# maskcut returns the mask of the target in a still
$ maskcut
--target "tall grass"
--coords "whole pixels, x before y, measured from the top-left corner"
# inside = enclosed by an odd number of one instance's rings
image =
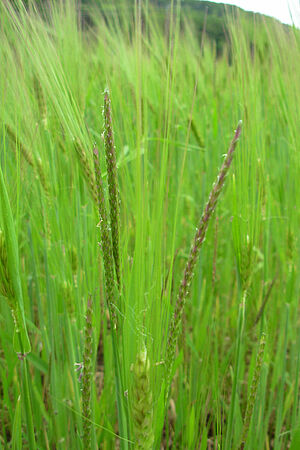
[[[202,45],[194,28],[181,17],[181,3],[172,0],[164,30],[148,1],[136,1],[131,13],[123,2],[91,9],[92,24],[84,23],[76,1],[52,2],[39,13],[32,4],[27,11],[20,1],[16,10],[5,0],[0,7],[1,177],[0,227],[10,262],[7,269],[0,254],[0,448],[11,448],[115,448],[238,448],[242,444],[245,449],[296,448],[300,433],[299,388],[299,267],[300,90],[300,31],[258,17],[249,22],[243,17],[228,15],[226,26],[228,41],[221,56],[203,34]],[[167,370],[168,336],[176,306],[176,297],[189,255],[190,243],[239,118],[243,120],[243,131],[225,188],[208,227],[182,314],[168,391]],[[109,86],[120,202],[119,256],[112,246],[109,213],[106,232],[111,264],[105,260],[99,218],[97,185],[103,185],[103,201],[109,206],[110,173],[103,142],[103,91]],[[8,277],[14,278],[14,301],[21,301],[22,337],[27,346],[26,355],[20,362],[13,344],[15,327],[7,285]],[[258,369],[259,341],[266,334],[264,356]],[[93,149],[98,148],[98,179],[93,174]],[[112,277],[110,287],[105,276],[107,269]],[[77,370],[86,361],[81,377]]]

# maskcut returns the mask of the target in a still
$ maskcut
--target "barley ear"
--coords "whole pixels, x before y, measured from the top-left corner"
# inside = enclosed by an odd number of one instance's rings
[[[135,444],[134,448],[141,450],[148,450],[152,449],[154,441],[153,424],[153,404],[152,393],[150,385],[150,363],[147,354],[146,346],[137,354],[137,356],[133,368],[134,381],[132,389],[132,415],[134,427]]]
[[[241,120],[236,130],[228,151],[213,187],[210,193],[209,198],[204,209],[200,222],[193,240],[189,256],[185,268],[183,277],[179,289],[176,302],[175,309],[169,328],[166,355],[166,401],[168,396],[170,387],[172,370],[175,358],[175,354],[179,333],[183,310],[189,294],[190,287],[194,272],[195,267],[201,247],[204,241],[209,221],[215,209],[233,158],[234,152],[241,133]]]

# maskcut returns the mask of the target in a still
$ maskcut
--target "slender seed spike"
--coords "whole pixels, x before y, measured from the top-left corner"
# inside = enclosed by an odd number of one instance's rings
[[[238,140],[241,134],[241,128],[242,122],[239,121],[234,137],[230,145],[229,149],[210,194],[194,238],[179,289],[176,302],[175,309],[169,328],[166,356],[166,399],[167,399],[171,381],[171,374],[173,365],[175,358],[175,354],[183,310],[189,294],[189,289],[193,276],[200,249],[204,241],[209,221],[216,207],[217,202],[225,182],[226,176],[230,167]]]
[[[117,175],[116,156],[115,152],[114,135],[112,125],[111,103],[109,90],[105,88],[104,95],[104,107],[103,111],[104,121],[104,141],[106,160],[108,179],[110,214],[111,229],[112,239],[113,253],[115,264],[116,275],[119,288],[120,288],[120,266],[119,243],[119,231],[120,221],[119,214],[120,216],[119,205],[119,192]]]
[[[83,443],[85,449],[90,450],[91,448],[91,390],[92,368],[93,337],[92,318],[93,313],[92,306],[92,299],[90,295],[87,304],[86,316],[85,337],[84,350],[83,361],[82,384],[82,403],[83,425]]]
[[[114,281],[113,258],[112,246],[107,217],[105,198],[102,180],[99,158],[98,149],[94,147],[93,153],[96,185],[97,193],[97,200],[100,220],[101,242],[103,256],[106,288],[106,296],[111,319],[113,323],[114,327],[116,327],[116,317],[114,301],[115,297],[114,292]]]
[[[258,351],[256,361],[255,369],[251,384],[249,397],[248,398],[247,404],[244,421],[241,445],[241,449],[243,449],[246,442],[248,433],[250,426],[251,420],[253,413],[257,392],[259,383],[262,364],[266,340],[266,336],[264,332],[261,337]]]

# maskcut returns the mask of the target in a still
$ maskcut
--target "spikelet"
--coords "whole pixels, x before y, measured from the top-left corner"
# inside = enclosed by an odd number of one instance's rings
[[[134,427],[135,444],[135,448],[141,450],[148,450],[152,449],[154,441],[153,426],[153,404],[152,393],[150,385],[150,363],[147,354],[146,347],[137,354],[137,357],[132,369],[134,376],[134,382],[132,390],[132,415]]]
[[[175,309],[169,328],[166,356],[166,387],[165,398],[167,399],[170,386],[172,369],[175,358],[175,354],[183,310],[189,294],[189,291],[200,249],[204,241],[209,221],[216,207],[218,199],[224,185],[226,176],[230,167],[233,157],[236,145],[241,133],[241,121],[240,121],[236,130],[235,134],[217,178],[214,184],[200,221],[199,225],[194,238],[184,272],[183,278],[180,285],[175,307]]]
[[[119,192],[117,176],[116,156],[115,152],[114,135],[112,125],[111,102],[108,88],[104,90],[104,106],[103,110],[104,122],[104,141],[106,160],[108,179],[110,214],[111,231],[112,239],[113,253],[117,280],[119,288],[121,283],[120,276],[120,266],[119,243],[119,227],[120,222],[119,215],[120,215],[119,208]]]
[[[84,449],[88,450],[91,449],[91,391],[92,369],[93,338],[92,317],[93,313],[92,306],[92,299],[90,295],[87,304],[86,316],[85,337],[84,350],[83,361],[82,384],[82,404],[83,426],[83,441]]]
[[[265,346],[266,340],[266,336],[264,332],[261,337],[258,351],[256,361],[255,369],[251,384],[249,397],[248,397],[246,410],[245,414],[243,430],[241,444],[241,448],[243,449],[246,442],[251,420],[255,403],[259,382],[260,378],[260,374],[262,365]]]

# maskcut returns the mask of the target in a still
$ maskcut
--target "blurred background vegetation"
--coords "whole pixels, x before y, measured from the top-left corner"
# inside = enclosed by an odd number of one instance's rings
[[[237,6],[198,0],[185,0],[180,2],[181,6],[181,28],[185,27],[183,22],[188,21],[189,25],[193,27],[200,43],[204,32],[209,40],[215,44],[217,55],[221,55],[225,43],[230,46],[230,39],[226,27],[226,15],[238,16],[245,19],[244,24],[245,29],[243,31],[248,33],[250,45],[254,46],[253,32],[252,29],[253,22],[263,20],[267,25],[278,21],[276,19],[262,15],[263,14],[245,11]],[[98,6],[104,15],[115,14],[115,11],[119,9],[120,17],[124,15],[124,8],[133,18],[134,14],[135,0],[118,0],[112,3],[110,0],[79,0],[77,4],[83,22],[85,26],[93,26],[93,18],[90,12],[92,7]],[[171,0],[146,0],[142,2],[148,6],[156,17],[157,22],[163,30],[167,28],[170,17]],[[47,0],[24,0],[24,4],[28,7],[32,5],[41,11],[45,11],[45,7],[50,2]],[[13,3],[17,4],[20,0],[9,0]],[[287,33],[291,27],[285,25]]]

